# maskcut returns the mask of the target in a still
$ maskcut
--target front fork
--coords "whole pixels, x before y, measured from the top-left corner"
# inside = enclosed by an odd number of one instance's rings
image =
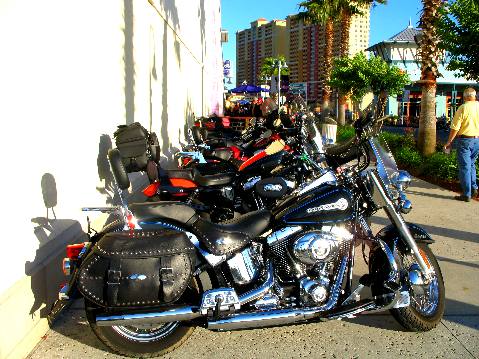
[[[432,278],[433,271],[432,267],[429,267],[423,258],[407,224],[401,214],[397,210],[395,205],[387,193],[379,176],[375,171],[371,171],[370,174],[372,180],[376,191],[383,203],[384,208],[388,216],[396,227],[401,237],[406,243],[412,251],[426,283],[428,283]]]

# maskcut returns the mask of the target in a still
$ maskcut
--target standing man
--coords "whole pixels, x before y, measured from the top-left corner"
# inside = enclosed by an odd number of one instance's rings
[[[476,180],[476,168],[475,163],[479,153],[479,102],[476,101],[476,91],[472,88],[468,88],[463,92],[464,104],[460,106],[454,116],[451,126],[449,137],[444,149],[449,149],[453,140],[457,137],[457,155],[459,171],[459,179],[463,193],[459,196],[453,198],[460,201],[470,202],[471,197],[476,197],[478,192],[478,188]]]

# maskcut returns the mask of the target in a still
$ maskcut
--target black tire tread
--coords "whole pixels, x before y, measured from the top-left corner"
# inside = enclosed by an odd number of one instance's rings
[[[93,323],[90,323],[90,326],[95,334],[101,341],[104,344],[113,352],[127,357],[142,358],[151,358],[161,356],[166,354],[174,350],[182,345],[192,334],[195,328],[194,326],[188,327],[180,327],[179,331],[180,329],[187,329],[180,336],[174,344],[167,347],[161,350],[155,352],[145,353],[140,353],[126,350],[120,347],[115,344],[108,338],[103,334],[102,328],[111,328],[109,327],[100,327]],[[178,333],[176,332],[171,335],[175,335]],[[118,336],[120,339],[121,337],[119,334]]]

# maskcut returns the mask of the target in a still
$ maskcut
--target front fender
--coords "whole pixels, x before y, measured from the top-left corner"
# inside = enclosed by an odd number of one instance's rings
[[[427,232],[421,227],[415,224],[407,222],[407,224],[412,236],[416,242],[430,244],[435,242]],[[390,225],[381,229],[376,236],[377,238],[389,243],[393,240],[399,239],[400,235],[397,229],[394,225]]]

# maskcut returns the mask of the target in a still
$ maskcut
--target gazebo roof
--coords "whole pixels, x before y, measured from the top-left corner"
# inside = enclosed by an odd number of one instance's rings
[[[376,51],[379,47],[383,47],[387,44],[393,44],[397,43],[408,44],[416,44],[415,36],[421,34],[422,30],[418,28],[413,28],[411,21],[410,21],[408,26],[403,30],[386,40],[384,40],[376,44],[372,45],[365,50],[370,51]]]
[[[408,26],[408,27],[397,34],[385,41],[388,42],[394,42],[398,41],[415,42],[415,36],[421,33],[422,31],[421,29],[415,28],[411,26]]]

